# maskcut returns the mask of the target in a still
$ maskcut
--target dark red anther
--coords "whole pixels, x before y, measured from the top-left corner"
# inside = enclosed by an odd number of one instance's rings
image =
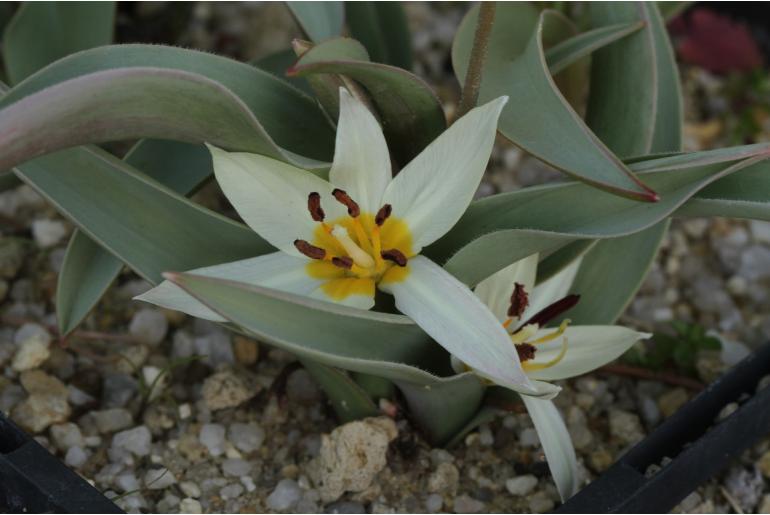
[[[312,259],[324,259],[326,255],[326,251],[322,248],[315,246],[304,240],[297,239],[293,242],[298,251],[304,255]]]
[[[529,300],[527,292],[526,292],[523,284],[515,283],[514,290],[510,299],[511,303],[506,315],[511,318],[519,318],[524,312],[529,304]]]
[[[527,343],[521,343],[519,344],[515,344],[515,346],[520,362],[524,362],[529,360],[534,359],[536,351],[537,350],[535,346]]]
[[[336,257],[332,258],[332,262],[334,265],[347,270],[351,269],[353,265],[353,261],[352,258],[346,256],[344,257]]]
[[[375,217],[375,222],[377,226],[382,226],[385,222],[390,216],[392,212],[392,206],[389,204],[385,204],[380,208]]]
[[[545,325],[549,322],[570,309],[576,305],[580,299],[580,295],[571,294],[553,303],[534,315],[527,321],[523,324],[521,324],[521,327],[531,324],[537,324],[541,327]]]
[[[396,249],[389,249],[381,252],[381,257],[386,260],[391,261],[402,267],[406,266],[407,262],[406,256],[400,251]]]
[[[332,191],[332,193],[336,200],[347,207],[348,214],[352,217],[358,217],[360,214],[360,209],[357,203],[343,190],[336,188]]]
[[[310,213],[313,220],[317,222],[322,222],[325,218],[325,213],[321,206],[321,201],[320,194],[316,192],[311,192],[308,197],[308,209]]]

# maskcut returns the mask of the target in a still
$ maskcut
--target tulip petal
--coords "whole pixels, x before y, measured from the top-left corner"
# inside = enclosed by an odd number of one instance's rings
[[[375,282],[371,279],[363,279],[351,277],[341,277],[336,279],[332,279],[324,282],[320,287],[313,291],[310,295],[312,297],[347,306],[368,310],[374,306]]]
[[[194,274],[225,279],[262,286],[297,294],[307,295],[314,291],[322,281],[309,276],[306,270],[308,259],[289,256],[281,251],[257,257],[193,270]],[[224,319],[176,285],[169,281],[164,281],[157,286],[134,298],[166,308],[183,312],[196,317],[216,321],[225,321]]]
[[[365,105],[341,87],[340,92],[340,113],[337,131],[334,159],[329,175],[331,184],[346,191],[359,205],[363,212],[376,213],[381,206],[384,192],[392,177],[389,152],[381,127],[373,115]]]
[[[396,307],[415,321],[425,332],[479,375],[497,384],[519,391],[533,392],[528,379],[521,368],[517,353],[502,325],[478,298],[463,284],[440,267],[422,255],[408,260],[408,272],[400,281],[382,281],[379,288],[394,295]]]
[[[482,281],[477,285],[474,291],[477,297],[489,307],[498,320],[503,321],[508,318],[507,313],[510,306],[515,283],[522,284],[532,303],[532,293],[535,281],[538,262],[538,254],[534,254],[508,266]]]
[[[561,498],[563,502],[576,493],[579,485],[577,464],[575,451],[569,433],[561,416],[553,402],[522,395],[522,399],[530,415],[538,435],[545,454],[548,465]]]
[[[274,246],[293,256],[301,256],[294,246],[294,239],[312,240],[314,230],[317,226],[307,209],[308,195],[312,192],[318,192],[321,196],[323,208],[331,221],[346,214],[346,209],[331,196],[333,186],[312,173],[261,155],[237,152],[228,152],[209,145],[216,178],[225,195],[241,217],[252,229]]]
[[[550,367],[539,370],[533,370],[528,373],[531,378],[549,381],[569,378],[587,373],[612,361],[620,356],[639,340],[649,338],[650,334],[638,332],[622,326],[580,326],[568,327],[563,336],[567,340],[568,346],[567,351],[562,360]],[[534,360],[526,363],[544,363],[553,359],[559,354],[562,344],[562,338],[558,338],[550,342],[538,345]],[[538,331],[534,340],[553,332],[553,328]]]
[[[467,113],[431,143],[394,178],[385,191],[383,202],[392,205],[394,216],[401,218],[407,223],[412,233],[415,253],[445,234],[458,220],[465,211],[478,187],[489,160],[496,134],[498,118],[508,97],[501,97]]]
[[[582,257],[574,260],[566,267],[545,281],[539,284],[531,291],[530,300],[530,305],[521,318],[525,320],[557,301],[562,299],[570,293],[570,289],[582,261]]]

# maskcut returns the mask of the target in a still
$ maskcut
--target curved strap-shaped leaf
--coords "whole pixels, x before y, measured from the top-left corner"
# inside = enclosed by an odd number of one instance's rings
[[[501,95],[508,95],[511,99],[506,105],[500,117],[499,131],[517,145],[560,170],[593,186],[621,195],[640,200],[655,200],[655,193],[642,183],[588,128],[558,90],[547,67],[542,42],[544,25],[560,19],[553,12],[544,12],[537,21],[535,8],[528,3],[498,3],[491,36],[489,53],[484,67],[478,103],[483,103]],[[456,74],[462,83],[466,73],[478,10],[473,8],[461,24],[453,45],[452,56]],[[530,36],[525,42],[519,30]]]
[[[124,262],[141,276],[154,283],[160,282],[162,272],[169,270],[186,270],[260,255],[275,250],[249,228],[199,206],[134,169],[123,161],[97,148],[82,147],[49,154],[20,165],[16,170],[17,175],[43,195],[63,214],[100,245]]]
[[[597,50],[637,31],[643,27],[644,23],[621,23],[597,28],[574,36],[546,50],[545,55],[551,75],[555,75],[583,57],[589,55]]]
[[[63,2],[46,1],[42,2],[24,2],[8,24],[3,35],[2,53],[3,60],[10,83],[15,84],[52,62],[69,54],[93,47],[109,44],[113,38],[115,14],[115,2],[110,1],[96,2]]]
[[[765,167],[767,156],[760,152],[757,157],[700,165],[700,161],[713,161],[713,157],[707,152],[691,156],[693,166],[684,167],[679,156],[660,160],[674,159],[676,168],[660,170],[644,174],[645,180],[664,195],[659,203],[644,204],[595,191],[580,182],[533,188],[491,197],[475,202],[448,235],[428,249],[428,254],[437,260],[449,258],[444,265],[446,269],[471,286],[515,260],[536,252],[547,253],[578,239],[615,237],[627,235],[644,229],[668,217],[696,192],[715,180],[751,166]],[[590,202],[574,200],[591,198]]]
[[[600,6],[592,6],[593,22],[600,25],[614,20],[630,22],[637,20],[644,25],[644,29],[630,37],[597,53],[593,66],[591,105],[600,107],[590,112],[589,123],[602,129],[602,135],[609,137],[608,145],[623,156],[640,151],[659,153],[681,151],[682,115],[682,102],[677,68],[665,28],[654,4],[614,4],[610,9]],[[599,241],[585,257],[575,279],[575,286],[584,290],[574,318],[579,323],[611,324],[620,315],[638,290],[666,233],[667,221],[663,221],[639,233],[619,238]],[[630,84],[634,79],[647,81],[640,96],[619,88],[637,87],[641,84]],[[609,290],[601,290],[595,285],[612,286]],[[634,169],[645,168],[643,162]],[[609,97],[601,96],[609,91]]]
[[[121,68],[148,67],[182,71],[203,76],[216,82],[236,96],[245,104],[269,135],[268,144],[279,158],[286,160],[295,159],[300,165],[304,161],[293,154],[329,162],[333,155],[335,135],[332,126],[318,107],[314,99],[280,78],[250,65],[208,53],[168,46],[132,44],[106,46],[77,53],[60,60],[41,70],[13,88],[0,102],[0,107],[5,107],[27,96],[65,81],[89,74]],[[322,167],[317,163],[309,162],[307,166]],[[282,156],[281,149],[286,149],[288,157]]]
[[[570,310],[568,317],[576,324],[582,325],[599,324],[613,324],[625,310],[639,288],[657,254],[660,242],[668,230],[669,220],[665,220],[646,229],[627,236],[601,240],[586,254],[570,291],[582,295],[579,303]]]
[[[673,215],[683,217],[696,217],[715,216],[756,219],[770,221],[770,168],[761,166],[756,166],[745,170],[740,173],[726,177],[717,181],[700,191],[679,209]]]
[[[344,75],[360,83],[369,93],[382,119],[383,130],[393,152],[397,152],[397,157],[403,166],[446,129],[446,120],[440,103],[435,94],[422,79],[402,69],[392,66],[370,62],[364,59],[366,51],[356,40],[341,38],[324,42],[308,50],[287,73],[291,76],[305,76],[330,73]]]
[[[344,4],[340,1],[317,1],[313,2],[287,1],[286,3],[295,18],[307,36],[317,42],[341,35],[344,19]]]
[[[312,360],[306,359],[300,361],[303,366],[326,393],[339,420],[344,423],[363,418],[379,415],[379,410],[367,393],[345,372],[336,368],[318,363]]]
[[[444,378],[428,373],[438,356],[448,359],[448,355],[407,317],[361,310],[258,286],[184,273],[170,273],[165,276],[184,289],[211,309],[241,328],[252,333],[258,338],[305,359],[344,369],[387,378],[393,381],[427,385],[458,381],[458,377],[475,376],[470,373]]]
[[[475,375],[461,374],[437,383],[424,385],[400,382],[396,383],[407,401],[411,415],[423,429],[427,439],[434,445],[444,445],[460,432],[478,412],[487,387]]]
[[[607,2],[590,4],[591,21],[594,26],[622,23],[644,22],[645,26],[642,30],[596,52],[592,64],[591,91],[586,119],[588,124],[609,148],[621,156],[639,155],[654,152],[679,151],[681,147],[682,113],[681,94],[673,52],[665,30],[665,26],[654,3]],[[623,130],[618,130],[618,123],[623,124]]]
[[[60,335],[66,335],[75,329],[101,298],[109,286],[119,274],[124,265],[122,261],[105,250],[77,228],[72,236],[59,274],[56,295],[56,311]],[[213,173],[210,156],[206,147],[165,140],[143,140],[133,147],[126,156],[125,161],[176,192],[187,195]]]
[[[11,168],[17,164],[46,153],[78,145],[146,137],[171,139],[194,143],[207,142],[235,150],[263,154],[282,160],[297,160],[285,151],[277,147],[251,111],[234,94],[218,83],[199,75],[177,70],[133,67],[97,72],[66,81],[28,96],[0,111],[0,169]]]
[[[346,15],[351,34],[356,39],[363,43],[372,59],[376,62],[392,65],[407,70],[412,69],[412,50],[407,18],[401,2],[358,1],[345,3]]]

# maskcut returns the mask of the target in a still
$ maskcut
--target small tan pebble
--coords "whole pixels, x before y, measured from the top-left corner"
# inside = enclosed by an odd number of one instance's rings
[[[199,501],[188,497],[181,500],[179,507],[180,513],[197,514],[202,514],[202,507]]]
[[[658,400],[658,404],[662,414],[667,418],[677,411],[680,407],[686,403],[689,397],[687,391],[682,388],[676,388],[662,395]]]
[[[259,357],[259,344],[255,340],[238,335],[233,338],[233,348],[235,356],[238,362],[243,365],[248,366],[255,364]]]
[[[760,471],[766,478],[770,479],[770,451],[766,451],[760,458],[757,464]],[[764,513],[770,513],[769,511]]]
[[[613,462],[613,458],[611,454],[607,450],[603,448],[599,448],[591,453],[589,456],[589,466],[596,472],[603,472],[611,466]]]
[[[37,335],[33,335],[21,343],[13,358],[11,366],[14,371],[21,372],[33,369],[38,367],[47,360],[50,355],[49,344],[44,337]]]
[[[290,479],[296,479],[299,474],[299,468],[294,464],[289,464],[282,467],[281,472],[282,477]]]
[[[770,514],[770,494],[767,494],[763,496],[758,509],[757,513],[768,514]],[[704,511],[700,513],[707,513]]]
[[[427,489],[428,493],[444,493],[452,495],[456,493],[459,482],[459,471],[452,463],[440,463],[428,478]]]
[[[262,389],[252,375],[244,371],[236,372],[238,371],[228,369],[216,373],[208,377],[204,382],[202,390],[202,396],[207,407],[211,410],[217,410],[235,407],[247,401],[256,395]]]

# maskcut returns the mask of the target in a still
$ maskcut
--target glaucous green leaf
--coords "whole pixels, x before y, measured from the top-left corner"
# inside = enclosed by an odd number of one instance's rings
[[[52,203],[60,213],[67,217],[90,237],[125,263],[141,276],[154,283],[160,282],[162,272],[169,270],[186,270],[260,255],[274,250],[252,230],[200,206],[143,174],[119,159],[97,148],[83,147],[45,155],[17,167],[16,173]]]
[[[168,71],[176,70],[206,77],[233,96],[252,113],[269,137],[265,144],[277,158],[302,162],[299,156],[330,162],[333,154],[334,134],[332,126],[313,98],[272,74],[250,65],[208,53],[168,46],[134,44],[106,46],[77,53],[55,62],[13,88],[0,102],[0,109],[43,89],[84,75],[112,70],[139,67],[159,68]],[[188,98],[187,102],[198,101],[193,98]],[[198,105],[198,110],[207,108]]]
[[[595,2],[589,4],[592,26],[599,27],[619,23],[645,23],[643,29],[594,53],[592,63],[591,88],[586,119],[588,124],[604,143],[618,155],[629,156],[681,150],[682,107],[678,73],[671,46],[662,20],[654,3],[636,2]],[[618,130],[618,124],[622,124],[625,130]]]
[[[288,82],[308,95],[313,95],[314,93],[307,81],[303,78],[299,77],[288,77],[285,72],[296,62],[297,58],[295,54],[291,49],[287,49],[273,53],[260,59],[253,61],[253,65],[262,70],[266,71],[279,78]]]
[[[400,2],[357,1],[359,2],[345,2],[346,18],[352,37],[362,42],[374,62],[392,65],[409,71],[412,67],[412,60],[411,39],[408,26],[408,21],[403,7]]]
[[[115,2],[110,1],[94,2],[69,2],[44,1],[40,2],[24,2],[6,27],[3,36],[2,53],[7,75],[11,84],[16,84],[43,67],[67,55],[83,50],[111,43],[113,38],[115,14]]]
[[[77,229],[72,236],[59,274],[56,295],[56,310],[60,335],[65,335],[73,331],[93,308],[123,268],[123,262]],[[184,195],[191,192],[213,173],[210,154],[204,146],[164,140],[143,140],[133,147],[124,159],[129,164],[173,190]]]
[[[657,253],[660,242],[665,235],[670,222],[666,220],[639,232],[617,238],[610,238],[602,240],[587,252],[570,291],[581,295],[580,301],[567,315],[577,325],[595,325],[613,324],[625,310],[640,287]]]
[[[486,387],[477,376],[470,374],[461,374],[440,383],[423,385],[419,384],[399,382],[397,384],[408,404],[410,413],[424,431],[425,435],[430,442],[437,445],[444,445],[460,432],[477,413],[481,405]]]
[[[546,50],[545,57],[551,74],[556,75],[573,63],[599,49],[637,31],[643,27],[643,22],[634,23],[616,24],[598,28],[578,34]]]
[[[240,99],[219,83],[197,74],[171,69],[133,67],[96,72],[63,82],[28,96],[4,108],[0,113],[0,169],[5,169],[45,153],[83,144],[143,138],[164,138],[193,143],[209,143],[234,150],[256,153],[306,166],[312,163],[278,147],[253,114]]]
[[[502,95],[511,97],[500,118],[499,131],[517,145],[560,170],[595,187],[640,200],[653,200],[655,196],[588,128],[562,95],[556,86],[546,64],[542,40],[545,25],[556,22],[558,16],[552,12],[543,12],[538,19],[537,9],[526,3],[507,2],[498,4],[482,78],[479,104]],[[478,12],[478,7],[472,9],[463,21],[454,40],[452,55],[456,76],[463,82],[467,69]]]
[[[379,410],[365,390],[360,386],[345,372],[336,368],[318,363],[312,360],[300,360],[303,366],[324,391],[327,395],[340,422],[344,423],[359,419],[379,415]]]
[[[365,88],[382,120],[383,130],[391,151],[395,153],[401,165],[405,165],[441,133],[446,129],[446,122],[442,107],[435,94],[422,79],[402,69],[368,61],[365,50],[356,40],[339,38],[316,45],[304,54],[290,71],[290,75],[309,77],[313,74],[340,74],[355,80]]]
[[[656,3],[659,10],[665,21],[668,22],[683,12],[695,2],[691,1],[658,1]]]
[[[313,41],[318,42],[341,35],[344,18],[344,4],[340,1],[315,1],[311,2],[293,1],[287,1],[286,4],[303,30]]]
[[[165,275],[218,314],[256,337],[302,358],[352,371],[384,377],[396,381],[426,385],[455,381],[458,376],[442,379],[430,372],[438,356],[448,360],[448,355],[407,317],[363,310],[252,285],[186,273]]]
[[[457,225],[441,239],[426,250],[427,254],[439,262],[445,262],[445,268],[470,286],[514,261],[535,252],[543,252],[544,256],[566,244],[579,239],[616,237],[630,234],[646,228],[668,217],[689,198],[711,182],[747,167],[766,158],[760,152],[753,158],[730,159],[727,153],[700,152],[688,155],[688,165],[681,155],[639,163],[646,168],[656,170],[642,175],[647,183],[661,193],[661,200],[656,203],[641,203],[599,191],[580,183],[569,183],[536,187],[489,197],[473,202]],[[737,154],[743,155],[743,149],[736,149]]]

